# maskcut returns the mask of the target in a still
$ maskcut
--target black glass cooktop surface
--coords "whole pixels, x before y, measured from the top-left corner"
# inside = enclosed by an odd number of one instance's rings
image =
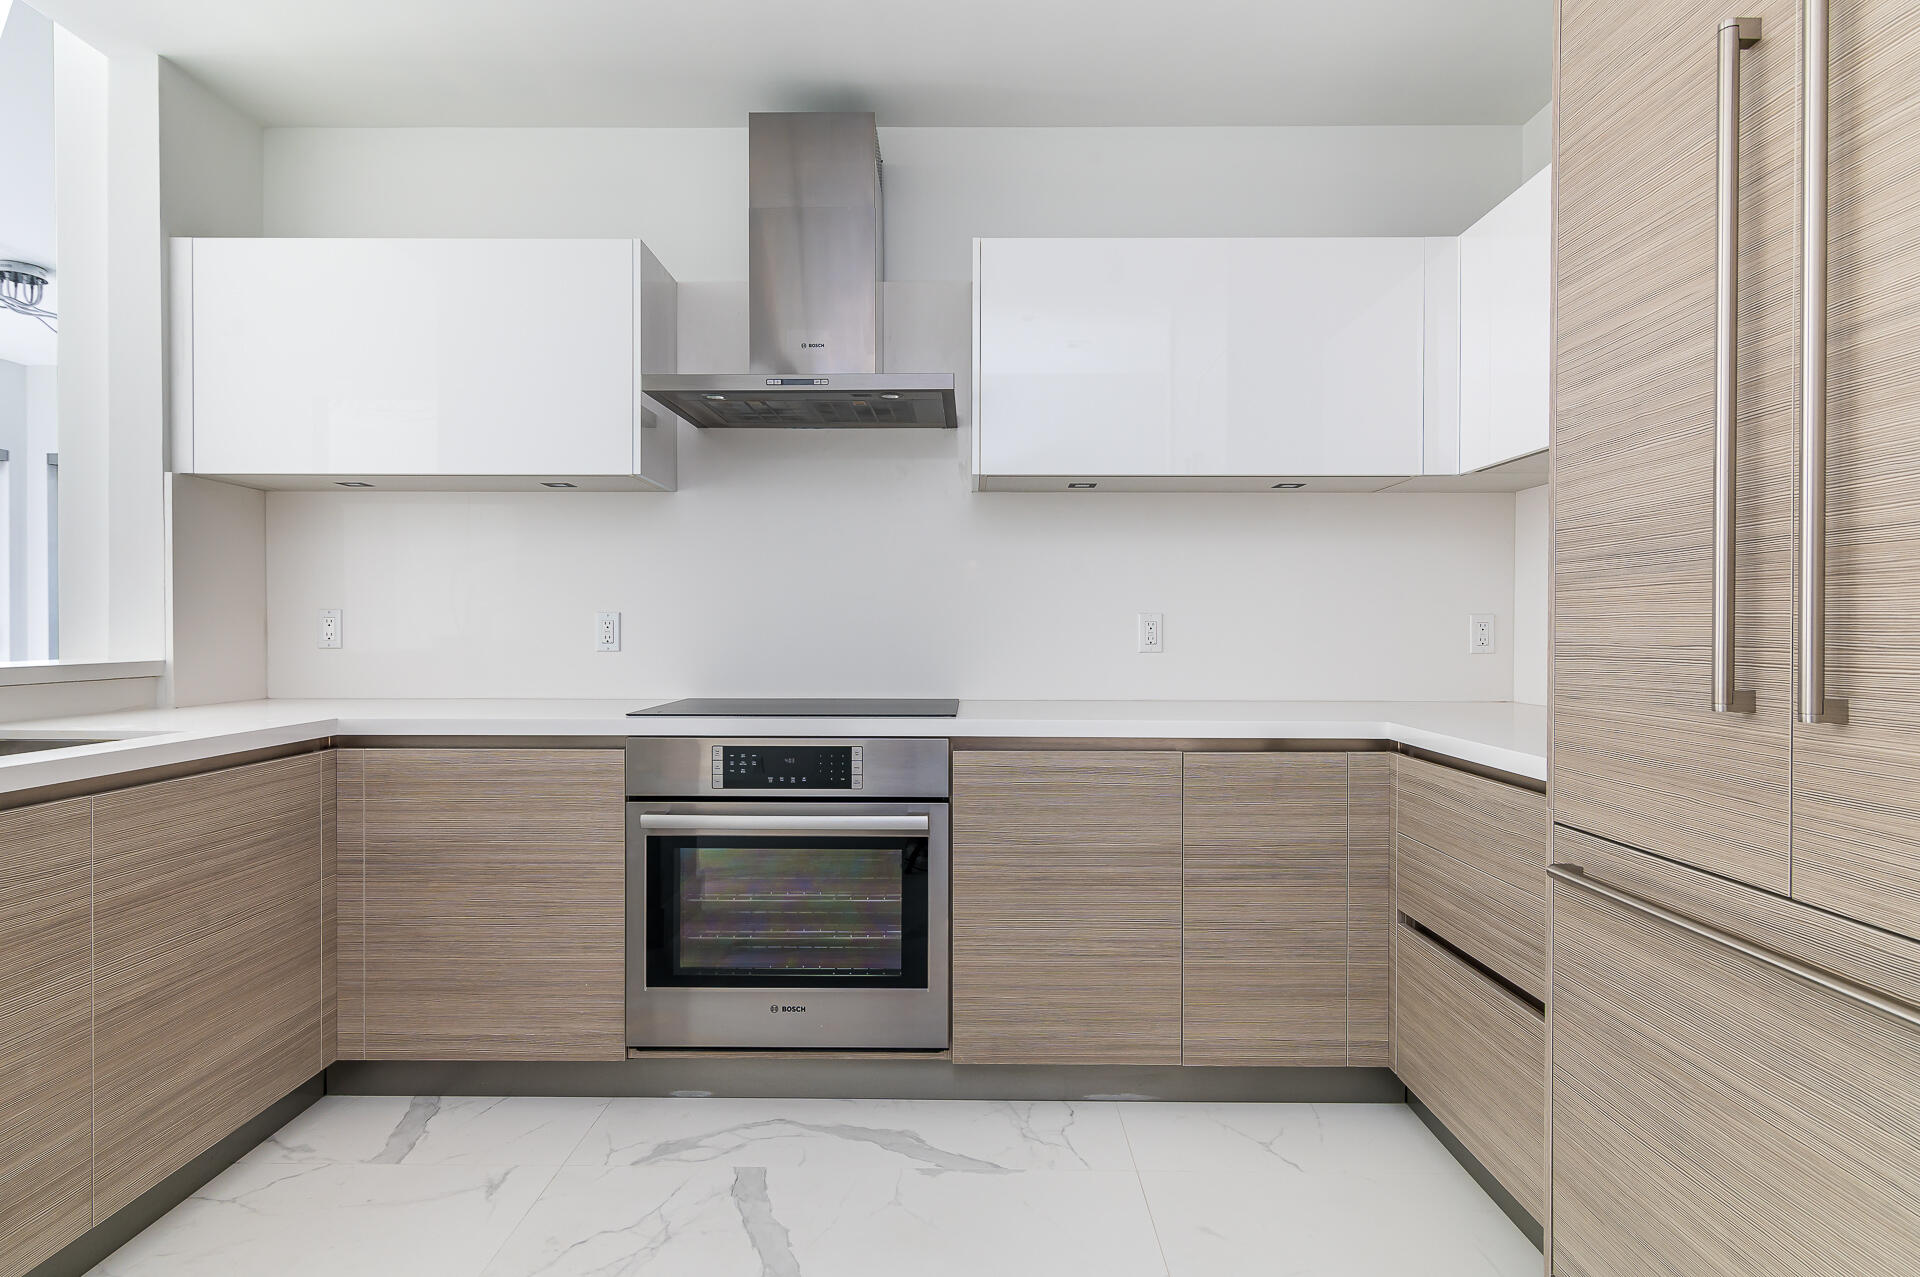
[[[837,717],[841,718],[916,717],[956,717],[959,702],[955,699],[815,698],[784,699],[762,698],[690,698],[633,711],[628,716],[753,717]]]

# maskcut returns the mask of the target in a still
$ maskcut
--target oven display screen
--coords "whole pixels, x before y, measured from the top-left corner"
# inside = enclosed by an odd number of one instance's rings
[[[844,790],[857,787],[860,771],[857,746],[763,746],[737,747],[715,746],[719,756],[715,770],[716,787],[750,789],[817,789]]]

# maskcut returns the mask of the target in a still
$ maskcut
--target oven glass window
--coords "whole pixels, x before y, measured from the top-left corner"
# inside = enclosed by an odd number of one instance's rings
[[[867,987],[924,988],[927,984],[927,839],[913,836],[790,837],[702,835],[649,838],[648,981],[654,987]]]

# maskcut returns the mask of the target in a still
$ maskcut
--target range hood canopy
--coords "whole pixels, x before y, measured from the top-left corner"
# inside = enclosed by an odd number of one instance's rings
[[[872,113],[754,113],[749,115],[749,370],[731,374],[646,374],[641,390],[667,410],[701,427],[953,427],[957,424],[953,375],[882,373],[882,185],[877,130]]]

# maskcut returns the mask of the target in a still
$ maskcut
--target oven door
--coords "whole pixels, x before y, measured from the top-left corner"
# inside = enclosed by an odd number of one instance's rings
[[[645,1048],[731,1048],[943,1049],[949,1044],[949,814],[945,803],[634,803],[628,805],[628,1044]]]

